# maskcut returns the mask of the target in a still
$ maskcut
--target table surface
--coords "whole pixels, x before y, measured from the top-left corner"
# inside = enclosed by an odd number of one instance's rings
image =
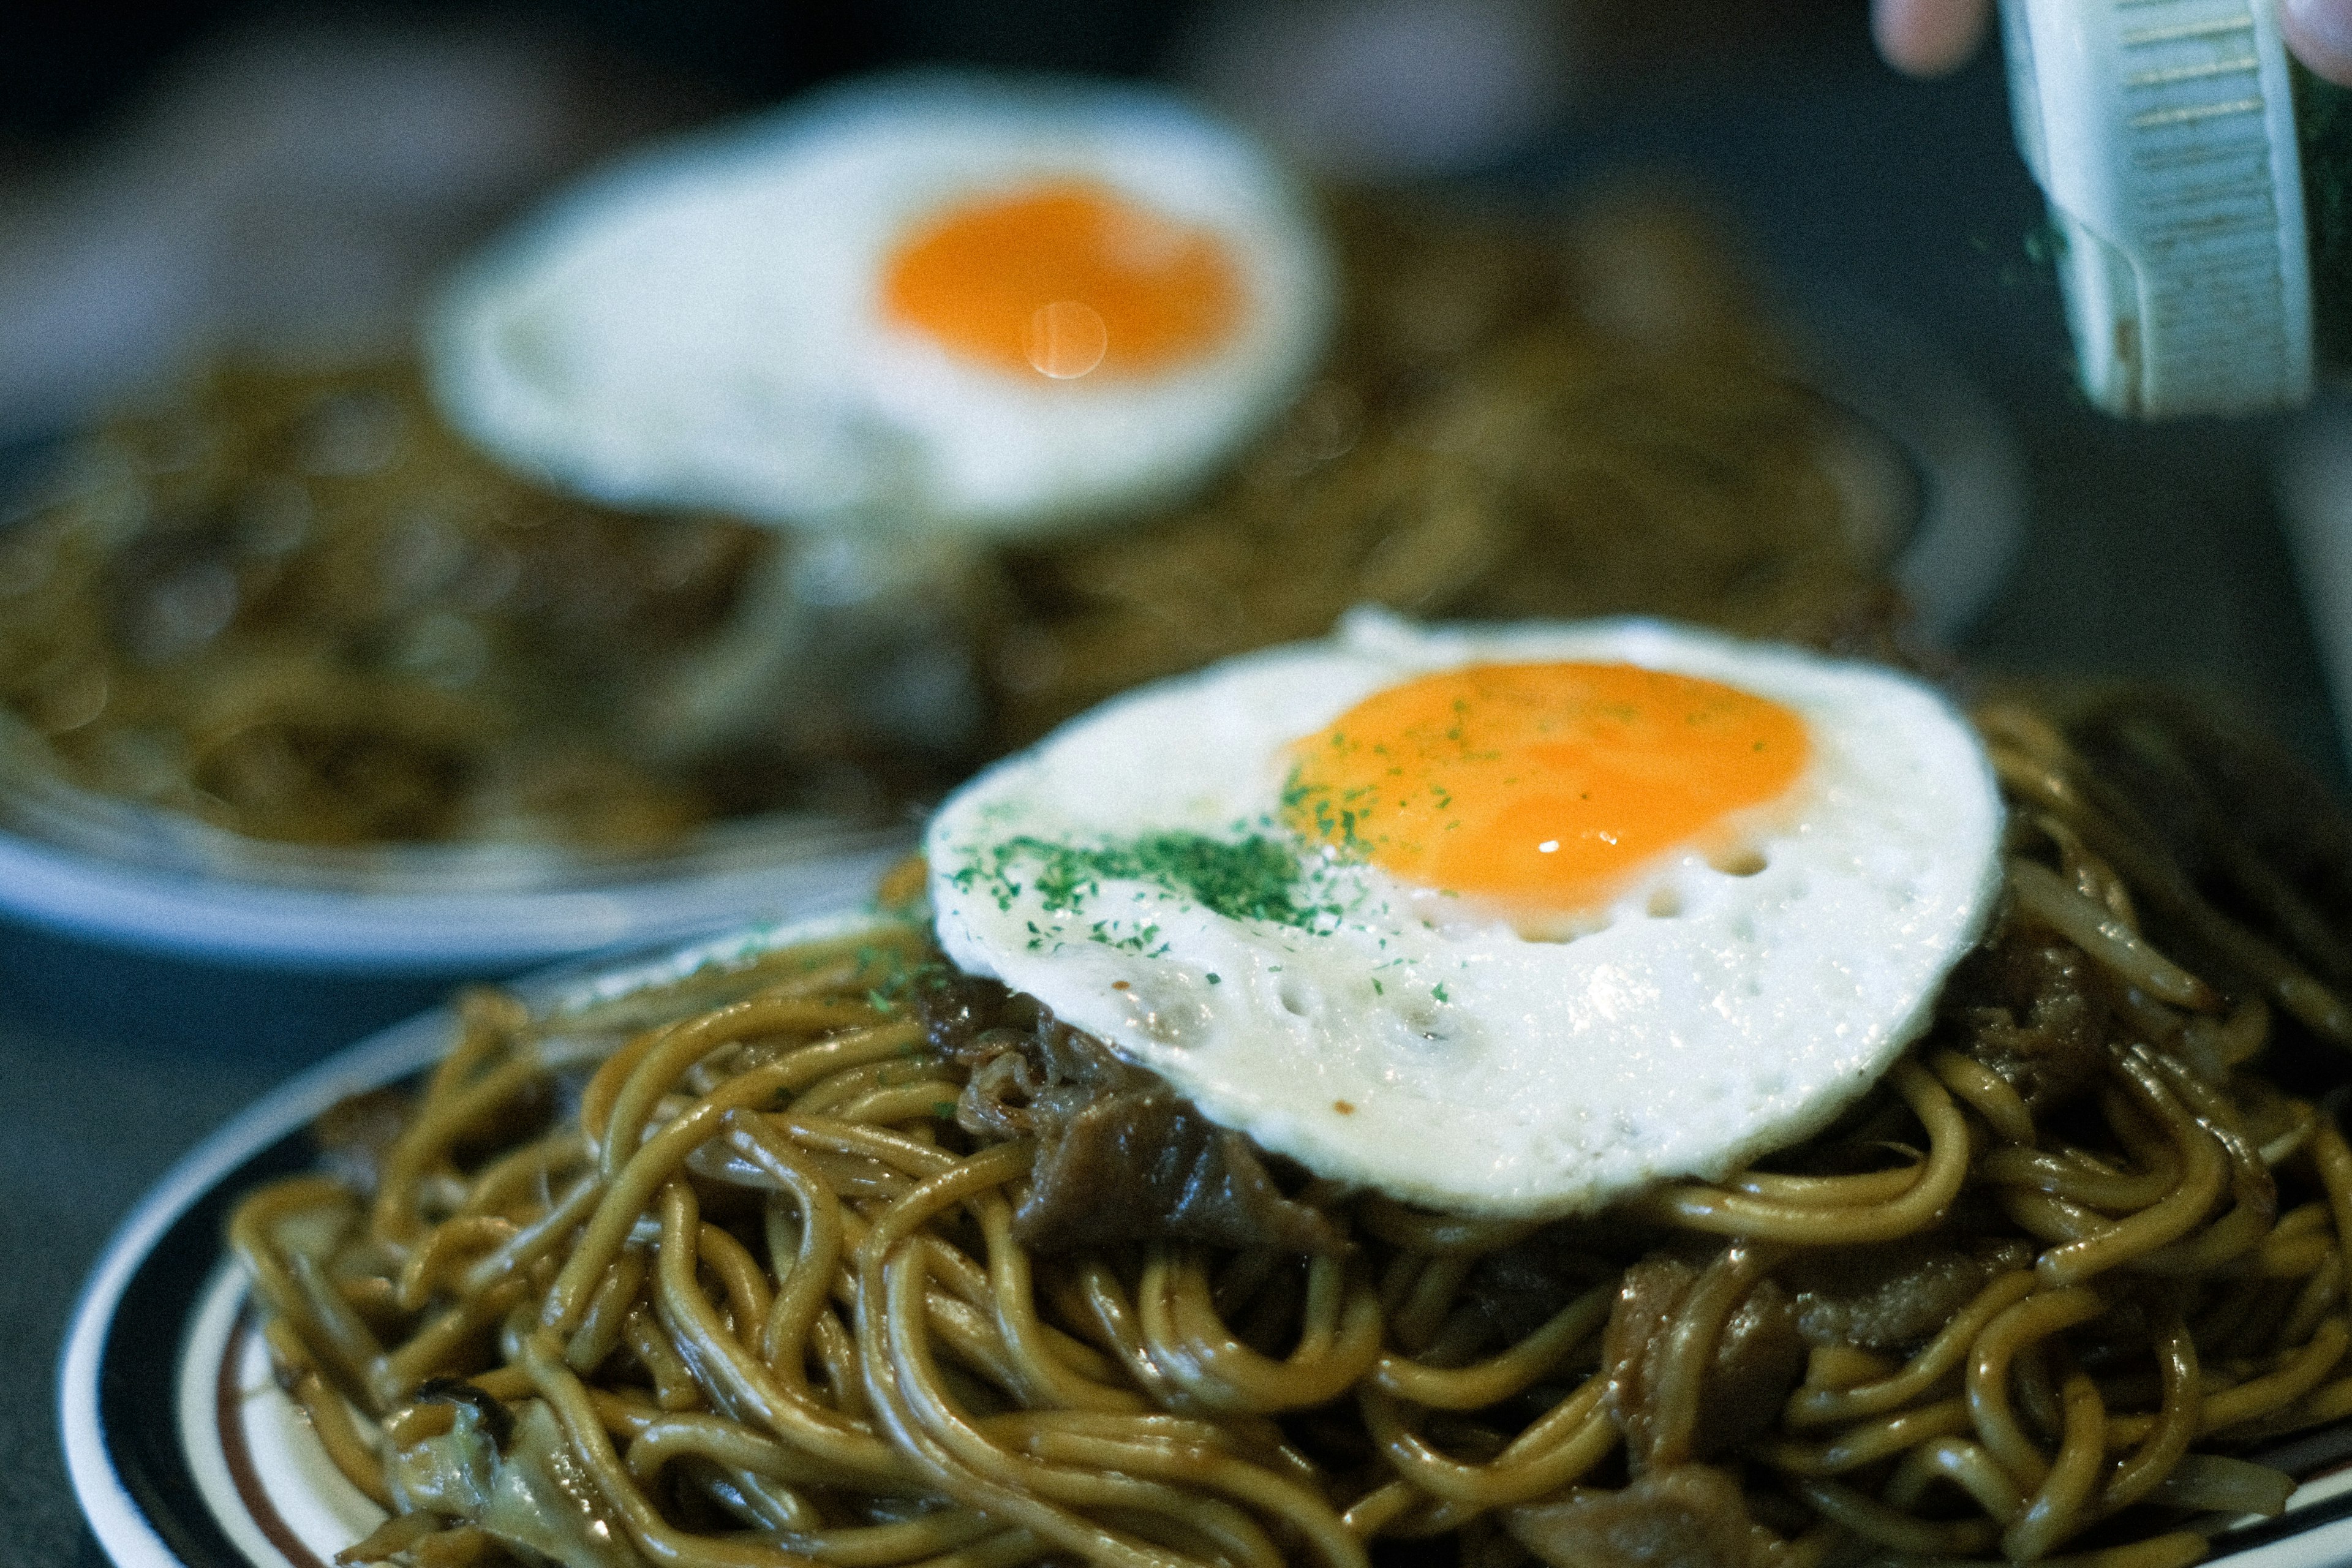
[[[2020,561],[2000,598],[1960,641],[1969,661],[1994,670],[2148,676],[2197,682],[2237,700],[2342,788],[2344,764],[2269,487],[2281,421],[2128,427],[2091,414],[2069,384],[2054,284],[2026,255],[2041,203],[2011,152],[1997,61],[1932,86],[1900,82],[1874,64],[1857,37],[1851,50],[1751,84],[1727,80],[1576,121],[1495,175],[1498,187],[1532,198],[1629,165],[1689,173],[1757,236],[1766,265],[1805,295],[1862,299],[1919,325],[1942,342],[2013,421],[2029,473],[2030,513]],[[13,1123],[0,1149],[0,1556],[11,1564],[103,1563],[71,1498],[56,1436],[54,1366],[75,1292],[114,1225],[173,1161],[232,1112],[298,1068],[438,998],[449,979],[350,980],[226,970],[123,952],[0,922],[0,1102]]]

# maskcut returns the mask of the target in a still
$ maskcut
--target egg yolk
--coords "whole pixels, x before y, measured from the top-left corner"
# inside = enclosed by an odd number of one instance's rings
[[[1782,795],[1805,766],[1811,742],[1801,717],[1781,704],[1716,681],[1612,662],[1485,665],[1433,673],[1378,692],[1295,747],[1282,812],[1293,828],[1418,885],[1538,909],[1579,910],[1604,900],[1646,859],[1681,846],[1721,855],[1734,848],[1738,815]]]
[[[951,208],[914,232],[892,253],[884,284],[884,306],[888,318],[925,333],[957,354],[1005,371],[1058,378],[1149,375],[1204,356],[1224,342],[1241,321],[1244,293],[1234,267],[1215,235],[1167,219],[1097,185],[1063,183],[1031,187]]]

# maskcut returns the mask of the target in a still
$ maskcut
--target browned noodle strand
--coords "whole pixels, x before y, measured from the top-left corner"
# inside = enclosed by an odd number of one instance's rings
[[[463,1005],[458,1043],[375,1162],[373,1191],[303,1175],[248,1195],[230,1231],[268,1316],[268,1344],[337,1468],[398,1514],[353,1560],[473,1561],[516,1544],[583,1563],[648,1562],[690,1568],[992,1568],[1048,1559],[1139,1568],[1360,1564],[1375,1542],[1445,1536],[1478,1568],[1577,1560],[1609,1510],[1633,1504],[1732,1561],[1799,1565],[1921,1555],[2166,1567],[2202,1552],[2182,1510],[2276,1508],[2282,1483],[2222,1447],[2352,1414],[2352,1152],[2333,1116],[2249,1071],[2302,969],[2190,971],[2163,950],[2135,910],[2161,903],[2200,933],[2228,918],[2200,905],[2158,844],[2107,855],[2122,830],[2084,758],[2027,713],[1981,715],[2014,815],[2007,922],[2092,964],[2115,1009],[2078,1093],[2054,1113],[1939,1030],[1833,1129],[1760,1169],[1657,1187],[1595,1219],[1551,1226],[1434,1215],[1317,1182],[1297,1190],[1350,1238],[1347,1252],[1303,1257],[1164,1240],[1038,1256],[1014,1224],[1038,1164],[1032,1140],[983,1138],[956,1119],[967,1072],[891,991],[931,954],[912,923],[779,952],[734,975],[698,979],[667,1018],[646,996],[541,1019],[489,993]],[[1761,1294],[1854,1246],[1934,1237],[1960,1211],[2005,1250],[1930,1324],[1869,1346],[1822,1339],[1762,1428],[1723,1448],[1714,1384]],[[610,1539],[537,1537],[450,1477],[565,1466]],[[1585,1278],[1501,1328],[1483,1272],[1557,1239],[1595,1254]],[[584,1039],[603,1056],[571,1111],[550,1118],[547,1099]],[[2294,1012],[2326,1023],[2336,1004],[2305,994]]]

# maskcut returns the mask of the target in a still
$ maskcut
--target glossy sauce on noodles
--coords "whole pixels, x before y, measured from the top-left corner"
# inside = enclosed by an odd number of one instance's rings
[[[2352,1154],[2330,1110],[2282,1085],[2352,1036],[2339,995],[2352,888],[2341,817],[2309,818],[2296,854],[2273,833],[2305,805],[2195,717],[2161,703],[2118,705],[2061,730],[2016,707],[1978,716],[2012,808],[2006,916],[1951,982],[1932,1033],[1831,1130],[1717,1183],[1665,1183],[1589,1221],[1465,1221],[1314,1181],[1206,1128],[1025,999],[942,972],[918,921],[896,918],[660,989],[538,1018],[493,991],[464,1001],[456,1047],[383,1139],[346,1141],[346,1178],[300,1177],[249,1197],[232,1225],[282,1373],[340,1466],[393,1513],[350,1560],[457,1561],[520,1547],[584,1565],[632,1560],[772,1568],[807,1563],[1357,1563],[1403,1542],[1470,1563],[1823,1563],[1911,1556],[2028,1561],[2078,1548],[2110,1568],[2194,1562],[2201,1511],[2276,1511],[2287,1479],[2241,1456],[2269,1436],[2352,1415],[2345,1245],[2352,1233]],[[2152,786],[2201,811],[2151,820]],[[1106,1219],[1084,1235],[1050,1212],[1074,1204]],[[1154,1203],[1153,1183],[1234,1203]]]

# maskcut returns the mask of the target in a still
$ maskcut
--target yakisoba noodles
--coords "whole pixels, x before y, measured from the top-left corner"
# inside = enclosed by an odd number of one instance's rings
[[[331,847],[458,842],[563,844],[614,854],[662,848],[711,818],[801,808],[853,816],[877,810],[876,790],[851,775],[862,759],[846,717],[805,704],[786,721],[767,709],[768,686],[728,710],[745,681],[744,621],[768,612],[790,552],[774,531],[719,516],[645,516],[566,497],[508,475],[435,416],[413,365],[393,362],[331,372],[228,366],[81,442],[32,504],[0,524],[0,759],[29,775],[268,842]],[[902,763],[919,789],[954,776],[909,749]]]
[[[1780,1563],[2047,1557],[2138,1568],[2197,1560],[2200,1515],[2279,1510],[2288,1479],[2242,1456],[2270,1436],[2351,1415],[2352,1155],[2329,1101],[2284,1089],[2348,1042],[2346,837],[2193,715],[2134,700],[2058,727],[2015,705],[1977,714],[2011,809],[2002,912],[1947,987],[1933,1029],[1829,1131],[1716,1184],[1663,1184],[1589,1220],[1509,1223],[1448,1217],[1245,1161],[1217,1193],[1162,1184],[1173,1218],[1150,1237],[1119,1212],[1151,1150],[1201,1151],[1219,1134],[1024,999],[942,970],[919,923],[887,920],[656,991],[540,1018],[495,990],[463,998],[456,1047],[376,1140],[369,1104],[338,1113],[345,1173],[288,1180],[249,1196],[232,1223],[282,1376],[341,1469],[394,1516],[345,1560],[726,1565],[1354,1563],[1405,1547],[1475,1563]],[[1122,1131],[1079,1155],[1071,1097],[1127,1106]],[[1257,1246],[1200,1241],[1253,1205]],[[1044,1141],[1066,1190],[1041,1190]]]

